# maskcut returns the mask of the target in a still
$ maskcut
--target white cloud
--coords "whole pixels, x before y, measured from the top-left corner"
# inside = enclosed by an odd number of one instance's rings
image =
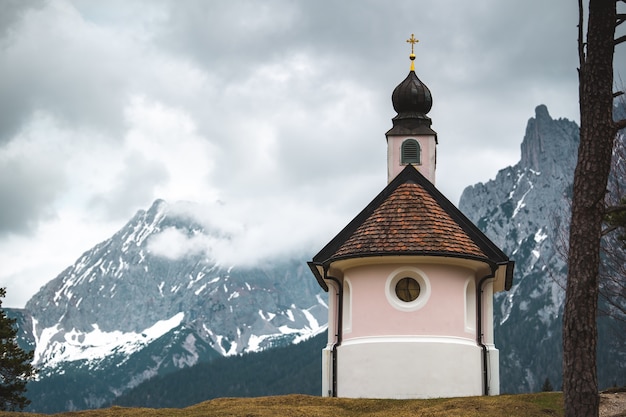
[[[201,204],[182,202],[168,205],[168,215],[176,217],[190,218],[204,227],[204,231],[192,234],[170,227],[155,235],[149,241],[149,250],[156,255],[175,260],[200,254],[223,265],[252,266],[262,261],[280,257],[312,255],[311,249],[324,243],[323,239],[331,239],[337,228],[348,219],[338,215],[328,205],[316,207],[309,202],[302,202],[283,198],[279,199],[266,198],[237,202],[236,206],[225,203]]]
[[[194,121],[181,109],[169,107],[157,102],[151,102],[144,98],[134,98],[127,110],[129,128],[126,138],[126,150],[134,154],[138,154],[148,161],[159,164],[167,170],[168,178],[156,187],[153,195],[161,195],[173,200],[213,201],[217,196],[208,181],[219,155],[219,150],[206,138],[198,134]]]
[[[199,253],[206,253],[212,243],[209,236],[203,234],[199,235],[188,236],[182,231],[175,228],[167,228],[151,238],[148,243],[148,249],[156,255],[172,260],[178,260],[189,256],[193,256]]]

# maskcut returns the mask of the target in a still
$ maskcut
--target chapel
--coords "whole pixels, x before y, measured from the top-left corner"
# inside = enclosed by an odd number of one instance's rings
[[[490,395],[499,395],[499,352],[494,343],[493,320],[493,293],[509,290],[512,286],[514,263],[435,187],[437,133],[431,127],[431,120],[427,115],[432,106],[431,92],[416,75],[414,46],[417,41],[412,34],[409,75],[392,92],[392,102],[396,115],[392,120],[392,128],[386,133],[388,185],[308,263],[319,285],[329,293],[328,342],[322,352],[322,395],[358,398],[427,398]]]

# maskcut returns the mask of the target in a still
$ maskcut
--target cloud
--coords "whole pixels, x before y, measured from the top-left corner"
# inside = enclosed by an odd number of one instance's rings
[[[53,140],[43,140],[36,130],[29,130],[20,135],[20,140],[0,146],[0,192],[3,202],[3,207],[0,211],[0,236],[9,233],[19,233],[32,234],[36,229],[40,221],[55,217],[54,205],[56,200],[66,188],[66,181],[64,169],[57,159],[49,157],[55,152],[56,145]],[[50,135],[54,136],[54,132],[48,131]]]
[[[26,159],[10,158],[0,158],[0,194],[5,203],[0,213],[0,233],[32,233],[39,221],[51,216],[51,204],[61,191],[57,187],[63,183],[62,175],[54,168],[35,156]]]
[[[43,6],[45,0],[4,0],[2,6],[2,14],[0,14],[0,39],[6,36],[21,19],[26,12],[31,8]]]
[[[132,208],[144,206],[154,196],[156,188],[169,180],[169,174],[166,167],[160,162],[148,159],[138,152],[131,152],[124,160],[123,167],[114,180],[110,192],[100,194],[93,198],[91,204],[95,210],[99,207],[104,210],[106,216],[112,219],[118,219],[129,218],[132,214]]]
[[[190,234],[186,231],[170,227],[151,237],[148,243],[148,248],[153,254],[173,260],[177,260],[201,254],[224,266],[236,265],[240,267],[253,266],[266,261],[294,256],[312,256],[311,250],[322,243],[321,237],[330,240],[333,233],[346,219],[328,206],[313,207],[308,201],[277,199],[268,198],[264,200],[240,201],[235,206],[227,203],[199,204],[187,202],[170,203],[167,210],[168,216],[188,219],[204,227],[201,232]]]
[[[160,165],[167,174],[167,178],[159,173],[160,181],[156,181],[153,195],[164,196],[172,200],[215,201],[218,192],[209,181],[210,174],[216,169],[216,162],[221,156],[220,151],[214,143],[199,133],[195,122],[185,109],[166,105],[160,102],[143,97],[133,97],[125,110],[128,128],[125,140],[125,149],[135,155],[140,155],[153,165]],[[152,200],[143,202],[149,204]]]
[[[151,238],[148,243],[148,250],[157,255],[172,260],[178,260],[182,258],[195,256],[199,253],[206,253],[215,239],[211,239],[211,237],[203,234],[199,235],[188,236],[181,230],[174,228],[167,228]]]
[[[87,24],[75,10],[63,2],[48,2],[45,7],[30,10],[15,26],[5,41],[6,45],[0,56],[0,65],[3,69],[3,76],[0,80],[0,93],[3,97],[3,114],[0,135],[5,140],[9,139],[12,132],[29,118],[30,113],[43,110],[72,125],[88,125],[114,132],[120,128],[123,90],[127,75],[119,63],[130,60],[129,50],[119,34]]]

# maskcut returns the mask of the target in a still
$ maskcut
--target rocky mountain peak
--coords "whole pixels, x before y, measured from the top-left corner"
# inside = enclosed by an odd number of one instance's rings
[[[577,135],[578,128],[575,123],[565,119],[560,119],[556,120],[552,119],[546,106],[542,104],[535,108],[535,117],[528,120],[527,126],[525,135],[521,145],[521,159],[519,165],[526,168],[539,172],[554,170],[561,163],[556,163],[558,158],[576,155],[578,146]],[[565,164],[569,166],[572,161],[567,161]]]

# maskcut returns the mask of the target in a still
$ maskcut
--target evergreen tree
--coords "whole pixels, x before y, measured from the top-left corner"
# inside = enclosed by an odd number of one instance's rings
[[[543,384],[542,389],[543,392],[549,392],[553,391],[553,387],[548,377],[547,376]]]
[[[33,357],[33,352],[25,352],[18,345],[16,340],[17,330],[15,327],[15,320],[7,317],[3,309],[1,308],[2,302],[1,298],[6,296],[6,288],[0,288],[0,410],[5,410],[14,411],[25,407],[31,402],[23,395],[26,391],[26,384],[34,375],[36,371],[31,364]]]

